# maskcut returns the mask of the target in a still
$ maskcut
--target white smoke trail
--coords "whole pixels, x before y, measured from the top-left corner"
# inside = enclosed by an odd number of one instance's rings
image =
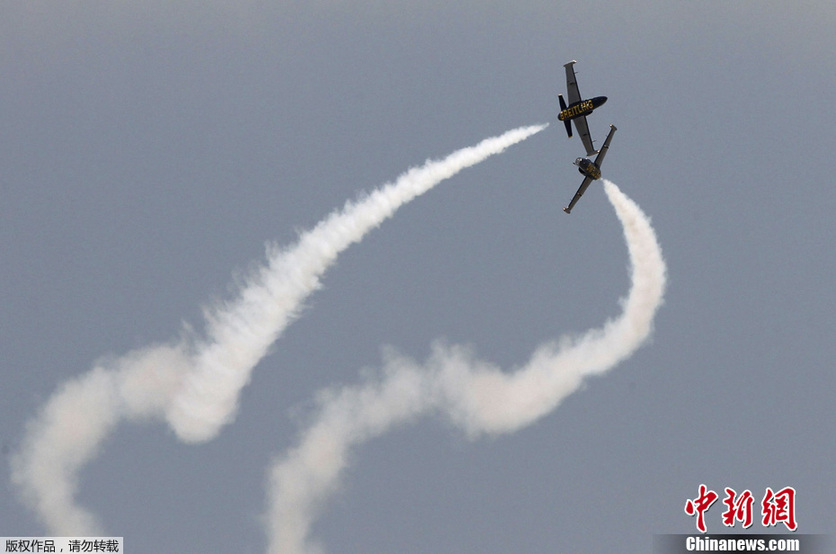
[[[662,301],[666,279],[666,269],[658,242],[648,219],[634,202],[628,198],[612,182],[604,181],[604,188],[623,226],[632,266],[631,287],[620,316],[577,338],[543,345],[536,350],[526,366],[510,374],[474,357],[466,348],[436,345],[430,358],[424,365],[388,352],[381,378],[358,386],[320,393],[320,410],[312,427],[306,430],[299,445],[273,464],[268,476],[268,511],[266,515],[271,554],[296,554],[322,551],[309,537],[310,527],[330,494],[335,490],[350,448],[428,412],[439,411],[473,437],[485,433],[496,434],[514,431],[549,413],[567,396],[576,390],[586,376],[603,373],[633,353],[650,335],[654,316]]]
[[[60,386],[35,418],[27,424],[26,435],[20,448],[11,458],[11,479],[24,502],[33,509],[53,536],[105,536],[103,528],[95,516],[75,502],[79,470],[97,455],[102,443],[122,419],[129,418],[134,420],[161,416],[190,363],[181,346],[157,346],[141,351],[132,352],[115,361],[99,364],[87,373]]]
[[[361,240],[366,233],[394,214],[399,207],[427,191],[443,180],[523,140],[546,127],[541,125],[520,128],[483,141],[475,146],[457,151],[441,161],[428,161],[424,166],[407,171],[393,183],[387,184],[360,201],[347,203],[342,211],[334,213],[302,236],[296,246],[284,252],[273,252],[267,265],[253,277],[236,302],[207,317],[211,323],[208,340],[197,348],[194,368],[185,378],[184,386],[167,410],[167,420],[183,441],[201,441],[213,438],[222,426],[234,418],[239,393],[249,380],[252,369],[297,313],[302,300],[319,287],[319,278],[345,248]]]
[[[234,419],[239,393],[249,380],[251,371],[284,329],[295,318],[304,299],[318,288],[321,275],[332,265],[339,253],[391,216],[401,206],[465,168],[472,166],[544,129],[545,125],[518,128],[458,151],[441,160],[428,160],[423,166],[409,170],[394,181],[327,217],[312,230],[301,235],[297,244],[284,252],[271,246],[266,264],[242,285],[237,299],[205,312],[208,338],[197,342],[191,336],[168,345],[155,345],[97,365],[89,372],[62,385],[28,425],[23,442],[11,459],[12,479],[25,503],[34,509],[51,534],[58,536],[104,535],[96,516],[74,502],[80,468],[95,457],[102,443],[122,419],[166,419],[183,442],[207,441],[217,435],[221,427]]]

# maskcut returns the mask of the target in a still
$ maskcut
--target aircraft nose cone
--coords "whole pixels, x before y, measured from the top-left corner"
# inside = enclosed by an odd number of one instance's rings
[[[593,100],[593,104],[596,108],[602,105],[607,102],[607,97],[605,96],[598,96],[600,97],[595,97]]]

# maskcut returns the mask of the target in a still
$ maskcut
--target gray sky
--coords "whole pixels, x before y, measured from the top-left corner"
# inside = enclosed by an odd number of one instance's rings
[[[618,126],[603,172],[651,216],[668,265],[668,290],[650,342],[605,376],[593,378],[549,415],[514,434],[471,440],[440,417],[424,417],[353,450],[348,471],[311,531],[329,552],[563,552],[648,551],[654,534],[694,532],[683,506],[699,487],[751,489],[758,502],[765,488],[796,487],[799,533],[831,533],[836,502],[832,409],[836,255],[832,246],[836,128],[836,8],[829,2],[742,2],[528,3],[326,2],[306,4],[245,2],[233,9],[218,2],[147,2],[142,9],[108,1],[58,7],[48,2],[5,3],[0,10],[1,320],[0,444],[6,461],[19,447],[26,425],[62,383],[131,350],[178,338],[186,324],[203,331],[202,307],[232,294],[236,276],[264,260],[264,242],[288,244],[344,202],[395,178],[408,168],[519,126],[550,122],[548,129],[437,186],[344,252],[244,388],[237,419],[210,442],[185,446],[164,423],[121,424],[80,476],[78,499],[135,552],[264,552],[265,475],[270,461],[298,443],[320,388],[357,384],[363,368],[380,368],[385,345],[423,362],[436,340],[471,345],[478,356],[510,371],[526,363],[536,345],[566,333],[580,333],[618,314],[629,283],[622,230],[599,184],[593,185],[569,217],[562,212],[581,180],[571,161],[584,150],[556,121],[558,92],[565,94],[564,63],[575,58],[581,95],[610,97],[589,120],[594,139],[603,142],[609,122]],[[5,469],[0,504],[0,536],[41,535],[46,531],[15,496]],[[707,512],[709,531],[722,531],[719,505]]]

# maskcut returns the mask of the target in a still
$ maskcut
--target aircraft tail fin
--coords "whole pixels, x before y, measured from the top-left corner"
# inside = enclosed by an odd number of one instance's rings
[[[568,137],[571,138],[573,135],[571,123],[571,120],[567,119],[564,122]],[[563,98],[562,94],[559,94],[558,97],[561,111],[567,109],[567,106]]]

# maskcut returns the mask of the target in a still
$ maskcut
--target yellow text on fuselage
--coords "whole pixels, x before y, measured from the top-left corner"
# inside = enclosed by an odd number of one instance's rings
[[[592,111],[594,107],[592,100],[586,100],[564,110],[559,113],[558,118],[561,121],[567,120],[587,112]]]

